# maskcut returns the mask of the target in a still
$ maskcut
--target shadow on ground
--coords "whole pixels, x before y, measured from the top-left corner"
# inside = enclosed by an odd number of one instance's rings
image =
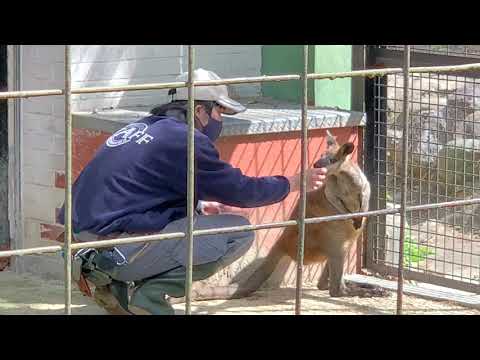
[[[43,280],[35,276],[19,275],[4,270],[0,275],[0,315],[64,315],[64,290],[63,281]],[[251,297],[242,299],[209,301],[192,303],[192,313],[197,314],[254,315],[294,315],[295,295],[295,289],[291,288],[259,291]],[[302,313],[308,315],[367,315],[384,315],[395,314],[396,306],[396,298],[394,294],[384,298],[330,298],[327,291],[321,291],[311,288],[307,288],[303,290],[302,305]],[[480,314],[480,311],[467,308],[451,303],[427,300],[405,295],[404,300],[404,314]],[[85,297],[74,287],[72,294],[72,315],[106,315],[105,311],[97,306],[92,299]],[[184,304],[178,304],[174,306],[178,314],[183,314]]]

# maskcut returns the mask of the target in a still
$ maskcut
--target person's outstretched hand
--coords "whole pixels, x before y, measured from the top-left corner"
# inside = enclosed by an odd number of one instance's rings
[[[307,192],[313,191],[318,189],[323,186],[325,178],[326,178],[327,170],[326,168],[314,168],[306,170],[306,174]],[[295,175],[287,178],[290,182],[290,191],[295,192],[300,190],[301,175],[300,173]]]

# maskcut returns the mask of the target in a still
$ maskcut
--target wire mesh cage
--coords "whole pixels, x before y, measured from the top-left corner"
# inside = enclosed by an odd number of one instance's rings
[[[409,131],[407,190],[407,205],[410,206],[476,198],[480,193],[480,79],[435,73],[410,74]],[[433,282],[446,283],[443,279],[451,279],[450,286],[479,291],[480,277],[480,208],[477,204],[409,212],[407,217],[403,263],[406,271],[417,273],[417,279],[434,278]],[[403,110],[403,74],[393,74],[375,79],[374,111],[376,132],[375,151],[376,156],[375,195],[377,208],[394,208],[400,205]],[[373,243],[373,263],[395,268],[398,264],[400,220],[400,215],[386,215],[373,219],[374,227],[371,236]],[[475,49],[470,46],[412,46],[413,51],[470,56]]]
[[[480,45],[411,45],[411,50],[412,52],[432,54],[445,55],[455,56],[472,57],[480,57]],[[386,45],[385,48],[393,50],[403,50],[403,45]]]

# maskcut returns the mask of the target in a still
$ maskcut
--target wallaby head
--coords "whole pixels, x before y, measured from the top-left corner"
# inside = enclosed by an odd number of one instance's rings
[[[324,167],[328,169],[327,177],[325,183],[324,190],[327,200],[341,213],[350,213],[364,211],[368,211],[369,200],[370,196],[370,186],[368,181],[364,174],[357,164],[351,159],[351,155],[355,148],[355,144],[348,142],[340,145],[327,129],[327,150],[322,156],[314,165],[315,168]]]

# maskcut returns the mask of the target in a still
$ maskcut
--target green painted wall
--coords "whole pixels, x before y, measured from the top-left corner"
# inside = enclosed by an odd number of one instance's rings
[[[347,110],[351,110],[351,78],[342,78],[344,79],[326,80],[319,80],[315,81],[314,88],[315,106],[338,107]],[[350,71],[352,70],[352,45],[315,45],[315,73],[324,73]]]
[[[274,75],[297,74],[301,74],[303,70],[303,45],[264,45],[262,48],[262,75]],[[300,102],[301,96],[301,86],[300,81],[282,81],[284,82],[262,83],[262,92],[264,96],[270,97],[281,100]],[[313,72],[314,66],[314,57],[315,49],[310,48],[309,55],[309,68],[308,73]],[[308,90],[309,98],[309,102],[313,102],[314,97],[313,88],[313,81],[310,80]]]
[[[262,75],[298,74],[302,72],[303,66],[303,45],[263,45],[262,50]],[[337,79],[335,80],[325,80],[309,81],[308,90],[308,100],[309,104],[317,106],[335,107],[350,110],[351,106],[351,79]],[[352,67],[352,54],[351,45],[316,45],[310,46],[309,57],[309,73],[320,72],[350,71]],[[262,94],[266,96],[281,100],[300,102],[301,96],[301,85],[299,81],[287,81],[289,82],[267,83],[262,84]]]

